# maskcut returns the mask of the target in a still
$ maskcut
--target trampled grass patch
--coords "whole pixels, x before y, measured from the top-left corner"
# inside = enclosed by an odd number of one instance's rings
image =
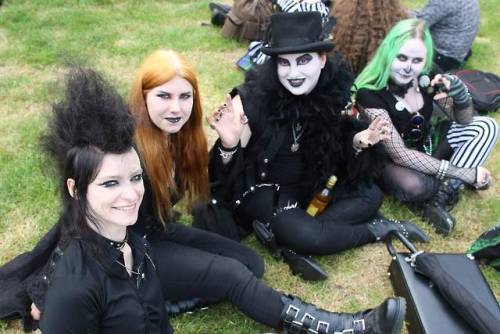
[[[161,1],[107,0],[5,0],[0,10],[0,264],[23,251],[29,250],[54,223],[59,211],[56,183],[38,142],[45,129],[45,124],[51,102],[59,96],[65,64],[75,62],[95,68],[118,87],[125,97],[130,86],[137,67],[145,55],[158,48],[173,48],[187,56],[198,71],[204,111],[208,114],[224,101],[224,97],[232,87],[242,82],[243,76],[236,68],[235,61],[245,52],[246,44],[223,38],[218,29],[210,25],[209,0],[167,0]],[[309,283],[291,275],[287,266],[271,255],[251,236],[245,243],[264,256],[267,268],[264,279],[271,286],[284,292],[298,295],[325,308],[343,311],[353,311],[374,306],[393,293],[386,273],[390,260],[383,244],[373,244],[331,256],[317,257],[318,262],[329,272],[330,278],[326,282]],[[414,221],[431,235],[432,241],[427,245],[418,245],[424,250],[444,252],[464,252],[475,238],[488,227],[500,223],[500,148],[497,147],[487,165],[496,181],[489,190],[479,193],[468,192],[453,213],[460,222],[453,234],[446,239],[436,235],[429,226],[400,203],[390,199],[384,202],[382,210],[387,216]],[[177,333],[260,333],[272,330],[249,319],[228,303],[221,303],[206,310],[180,316],[172,321]],[[497,60],[500,47],[500,38],[497,32],[500,22],[497,12],[500,0],[480,0],[482,13],[480,34],[473,46],[473,55],[467,66],[500,74],[500,64]],[[484,266],[484,272],[496,294],[500,297],[500,274]],[[0,322],[0,333],[21,333],[19,324]],[[426,0],[402,1],[414,9],[423,5]],[[216,136],[207,126],[206,130],[211,141]]]

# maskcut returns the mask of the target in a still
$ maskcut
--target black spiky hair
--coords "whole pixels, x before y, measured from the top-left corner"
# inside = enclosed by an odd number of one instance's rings
[[[92,148],[105,153],[113,153],[118,154],[126,152],[133,146],[134,121],[128,111],[127,106],[120,94],[95,71],[77,66],[72,66],[66,76],[65,95],[62,100],[52,106],[53,114],[49,124],[48,134],[43,138],[43,144],[46,150],[53,158],[60,172],[63,176],[68,157],[68,153],[76,148]]]

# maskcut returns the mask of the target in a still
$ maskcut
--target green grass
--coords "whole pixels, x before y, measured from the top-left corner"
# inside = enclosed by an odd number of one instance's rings
[[[233,64],[245,51],[245,44],[223,38],[218,29],[209,25],[208,0],[120,1],[6,0],[0,8],[0,262],[5,262],[21,252],[29,250],[56,220],[58,212],[58,200],[53,179],[38,145],[39,137],[43,133],[50,104],[60,93],[60,83],[66,63],[75,61],[92,67],[103,73],[126,95],[136,68],[145,55],[158,48],[174,48],[187,56],[198,70],[202,93],[204,110],[208,113],[220,103],[229,89],[242,81],[242,75]],[[317,259],[330,274],[330,280],[318,283],[308,283],[291,275],[286,265],[274,259],[252,237],[245,242],[265,257],[267,270],[263,279],[278,290],[295,294],[324,308],[351,311],[376,305],[392,292],[386,273],[390,259],[383,245],[376,244]],[[387,200],[382,209],[388,216],[414,220],[432,236],[432,243],[421,247],[430,251],[463,252],[478,235],[488,227],[500,223],[500,150],[498,146],[487,164],[497,182],[489,190],[478,194],[469,192],[453,212],[459,222],[455,232],[448,238],[439,237],[421,220],[396,201]],[[184,315],[172,321],[178,333],[259,333],[271,330],[254,322],[226,302],[191,315]],[[500,73],[500,63],[496,60],[500,50],[500,38],[497,32],[500,18],[496,15],[500,0],[481,0],[482,17],[480,34],[473,46],[473,56],[468,63],[469,67]],[[483,266],[484,272],[496,294],[500,296],[500,274]],[[0,333],[17,333],[22,331],[17,322],[0,322]],[[411,8],[421,7],[425,0],[404,1]],[[207,133],[212,141],[215,135],[207,127]]]

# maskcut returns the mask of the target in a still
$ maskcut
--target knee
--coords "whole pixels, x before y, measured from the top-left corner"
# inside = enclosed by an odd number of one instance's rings
[[[485,140],[485,146],[496,142],[498,138],[499,134],[499,127],[497,121],[492,118],[483,116],[475,117],[473,123],[471,124],[478,132],[477,136]]]
[[[265,264],[263,258],[258,254],[252,250],[251,249],[246,257],[246,265],[249,270],[258,278],[262,278],[263,275],[265,270]]]
[[[213,276],[212,278],[217,282],[226,282],[223,284],[230,286],[237,285],[255,278],[254,274],[244,264],[239,261],[232,258],[222,256],[218,256],[213,259],[210,271]]]
[[[400,200],[404,202],[417,202],[425,200],[432,196],[435,191],[434,182],[430,180],[426,180],[414,177],[405,180],[404,184],[401,184],[396,196]],[[425,176],[425,178],[431,178],[426,176]]]

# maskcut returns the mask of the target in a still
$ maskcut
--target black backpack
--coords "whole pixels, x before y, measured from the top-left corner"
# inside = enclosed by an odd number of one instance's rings
[[[463,70],[454,70],[450,72],[459,77],[466,85],[470,93],[475,109],[480,113],[485,114],[483,113],[493,112],[500,108],[500,77],[492,73],[484,72],[476,70],[461,69]]]

